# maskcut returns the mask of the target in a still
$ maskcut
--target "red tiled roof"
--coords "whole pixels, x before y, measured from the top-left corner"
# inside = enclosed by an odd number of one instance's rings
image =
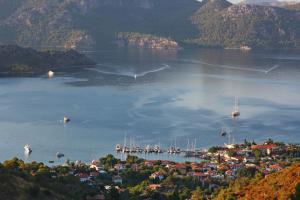
[[[90,172],[90,176],[95,176],[93,177],[99,176],[99,172],[97,172],[93,171],[95,172]]]
[[[88,178],[89,176],[89,174],[85,173],[80,173],[76,175],[80,178]]]
[[[186,168],[186,164],[182,163],[176,163],[175,167],[178,169],[185,169]]]
[[[198,177],[205,176],[205,174],[200,172],[194,172],[193,175],[194,176]]]
[[[270,165],[269,168],[274,169],[282,169],[282,167],[278,164],[273,164],[275,165]]]
[[[252,145],[251,148],[254,149],[271,149],[277,147],[277,145],[273,144],[264,144],[260,145]]]

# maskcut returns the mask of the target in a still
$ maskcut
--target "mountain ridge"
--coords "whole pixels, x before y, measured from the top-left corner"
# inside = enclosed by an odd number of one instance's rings
[[[296,26],[300,23],[300,11],[280,7],[237,4],[232,4],[225,0],[204,0],[203,2],[174,0],[166,0],[162,1],[154,0],[105,0],[101,1],[93,0],[55,0],[51,1],[43,0],[26,0],[22,2],[15,0],[10,4],[2,0],[0,6],[15,8],[0,18],[0,44],[14,43],[24,46],[29,46],[41,48],[46,47],[77,48],[82,49],[114,47],[118,32],[132,32],[170,38],[183,45],[193,45],[201,47],[238,48],[245,45],[254,48],[299,48],[300,29]]]

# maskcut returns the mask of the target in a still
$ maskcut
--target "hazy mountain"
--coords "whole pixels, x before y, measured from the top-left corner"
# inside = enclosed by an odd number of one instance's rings
[[[0,18],[0,44],[15,43],[21,45],[37,47],[50,46],[59,46],[67,48],[78,48],[109,47],[115,44],[117,33],[122,32],[128,32],[155,35],[173,39],[180,44],[188,44],[204,46],[237,47],[244,45],[255,47],[299,47],[299,12],[288,9],[251,5],[234,5],[224,0],[206,0],[199,2],[192,0],[80,0],[14,0],[10,1],[0,0],[0,11],[5,9]]]

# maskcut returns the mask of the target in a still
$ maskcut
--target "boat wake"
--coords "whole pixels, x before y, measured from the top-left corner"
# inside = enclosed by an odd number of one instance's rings
[[[275,64],[277,65],[274,65],[268,69],[255,69],[246,67],[242,67],[226,65],[221,65],[213,64],[201,61],[195,60],[187,60],[183,59],[182,61],[196,64],[200,64],[217,68],[220,68],[232,70],[246,71],[262,73],[268,74],[270,72],[278,68],[281,65]]]
[[[145,76],[151,73],[156,73],[170,68],[170,66],[166,64],[162,64],[162,67],[160,67],[156,69],[151,70],[139,73],[136,73],[128,71],[117,71],[115,72],[102,70],[98,68],[87,68],[87,70],[88,70],[104,74],[119,76],[122,76],[136,78]],[[101,65],[100,63],[99,65]]]

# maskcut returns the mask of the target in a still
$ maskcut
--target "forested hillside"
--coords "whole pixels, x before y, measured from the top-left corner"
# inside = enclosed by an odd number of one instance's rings
[[[85,56],[79,53],[74,50],[60,51],[37,51],[31,48],[22,48],[18,46],[12,45],[4,45],[0,47],[0,76],[13,76],[17,75],[24,76],[39,75],[47,72],[50,70],[65,70],[66,67],[73,67],[87,65],[92,65],[95,63]]]
[[[242,4],[234,5],[225,0],[205,0],[201,2],[192,0],[91,0],[13,0],[9,1],[0,0],[0,43],[4,44],[11,43],[39,48],[48,47],[75,48],[104,48],[116,46],[116,39],[119,32],[131,32],[152,35],[159,37],[171,38],[181,45],[194,45],[204,47],[238,48],[242,46],[249,46],[253,48],[299,48],[300,30],[300,12],[295,9]]]
[[[233,182],[228,188],[221,190],[216,200],[231,199],[249,200],[252,199],[269,199],[286,200],[290,199],[295,200],[300,199],[300,164],[297,163],[279,172],[271,174],[264,178],[258,174],[253,178],[249,178],[246,176],[240,177]]]

